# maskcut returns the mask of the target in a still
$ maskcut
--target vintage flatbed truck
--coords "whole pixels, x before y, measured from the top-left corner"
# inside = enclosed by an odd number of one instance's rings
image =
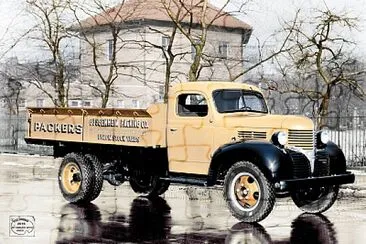
[[[171,183],[200,185],[206,187],[217,186],[222,187],[223,195],[232,214],[241,221],[254,222],[262,220],[272,211],[276,197],[290,196],[298,207],[304,211],[312,213],[320,213],[331,207],[336,200],[340,184],[354,183],[354,175],[346,170],[346,161],[344,155],[338,146],[330,142],[326,131],[314,132],[314,124],[309,118],[298,116],[270,115],[266,103],[259,89],[250,85],[228,82],[188,82],[171,86],[167,104],[152,104],[147,110],[137,109],[53,108],[29,108],[27,143],[53,145],[54,157],[63,157],[59,170],[58,179],[60,189],[65,199],[71,202],[88,202],[96,199],[102,190],[103,179],[117,186],[128,180],[134,192],[151,196],[156,196],[164,193]]]

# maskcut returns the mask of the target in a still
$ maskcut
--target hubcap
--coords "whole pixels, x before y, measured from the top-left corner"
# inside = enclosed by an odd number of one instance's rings
[[[233,197],[235,197],[237,205],[242,209],[245,211],[249,211],[255,208],[259,201],[260,195],[260,189],[259,185],[257,181],[251,174],[247,173],[239,173],[234,179],[232,185],[233,193]]]
[[[79,166],[75,163],[74,162],[70,162],[68,163],[67,163],[63,170],[61,178],[62,183],[64,188],[68,193],[72,194],[76,193],[79,189],[81,184],[81,174]]]

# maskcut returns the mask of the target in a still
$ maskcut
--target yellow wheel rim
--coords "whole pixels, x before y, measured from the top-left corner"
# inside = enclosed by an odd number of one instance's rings
[[[250,209],[256,206],[258,202],[260,195],[260,188],[258,182],[250,175],[246,174],[242,175],[236,179],[234,189],[236,197],[241,206],[244,208]]]
[[[70,162],[68,163],[67,163],[62,172],[61,179],[63,186],[63,187],[68,193],[72,194],[76,193],[79,189],[81,184],[81,175],[79,166],[75,163],[74,162]]]

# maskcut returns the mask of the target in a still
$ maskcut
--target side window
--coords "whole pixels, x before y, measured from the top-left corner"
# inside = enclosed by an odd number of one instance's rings
[[[208,112],[208,107],[206,99],[202,95],[198,94],[182,94],[178,96],[178,106],[177,111],[179,116],[192,117],[203,117],[207,116]]]

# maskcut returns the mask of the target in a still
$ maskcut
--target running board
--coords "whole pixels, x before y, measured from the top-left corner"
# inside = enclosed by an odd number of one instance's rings
[[[195,185],[206,186],[207,184],[207,180],[194,178],[180,177],[179,176],[175,177],[173,177],[175,176],[167,178],[165,177],[160,178],[161,180],[168,181],[172,183],[179,183],[184,184]]]

